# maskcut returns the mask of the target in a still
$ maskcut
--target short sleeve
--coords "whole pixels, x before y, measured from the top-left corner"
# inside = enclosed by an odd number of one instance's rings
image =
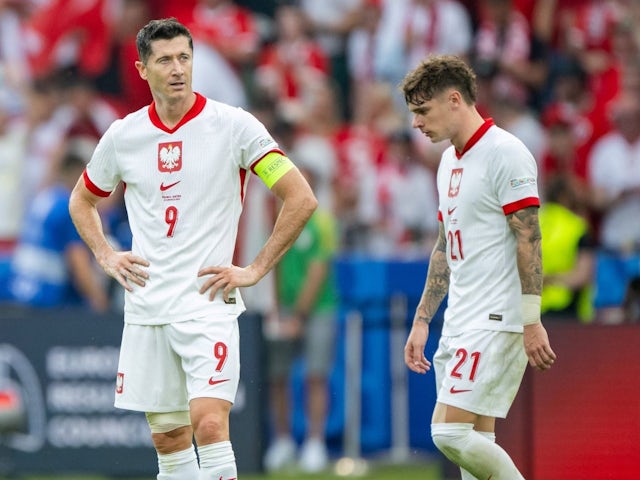
[[[117,164],[115,146],[113,140],[113,132],[121,121],[116,121],[105,133],[100,140],[86,168],[84,178],[86,187],[95,194],[101,196],[108,196],[116,187],[121,180]]]
[[[234,117],[234,136],[239,154],[239,166],[245,169],[250,169],[253,164],[260,159],[270,151],[279,150],[278,144],[269,133],[266,128],[256,117],[242,109],[237,108]]]
[[[523,208],[540,205],[537,180],[537,166],[534,158],[524,145],[517,141],[508,141],[498,145],[494,159],[494,166],[496,174],[494,177],[496,194],[506,216],[507,215]]]

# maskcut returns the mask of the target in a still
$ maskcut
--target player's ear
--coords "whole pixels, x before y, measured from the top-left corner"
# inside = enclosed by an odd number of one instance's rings
[[[462,96],[460,92],[456,90],[452,90],[449,94],[448,100],[450,104],[454,107],[458,107],[462,102]]]
[[[146,65],[141,61],[136,61],[135,64],[136,69],[137,69],[139,74],[142,79],[147,80],[147,78]]]

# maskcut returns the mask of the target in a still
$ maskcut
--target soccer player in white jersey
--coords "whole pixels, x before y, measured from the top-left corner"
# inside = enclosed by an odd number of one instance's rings
[[[239,346],[237,316],[245,309],[238,288],[256,284],[277,262],[290,247],[317,206],[316,198],[305,179],[275,143],[263,125],[248,112],[207,99],[192,90],[193,42],[189,31],[174,18],[150,21],[137,35],[139,61],[135,63],[141,77],[149,83],[153,104],[114,122],[104,135],[71,196],[69,209],[76,227],[103,269],[125,288],[125,320],[116,385],[116,407],[146,412],[158,458],[159,480],[234,480],[237,476],[235,457],[229,437],[229,415],[239,380]],[[239,217],[250,171],[258,175],[283,203],[272,233],[252,263],[244,268],[232,264]],[[132,251],[115,251],[104,237],[96,204],[122,182],[125,186],[125,201],[133,236]],[[193,444],[193,437],[198,447],[199,466]]]
[[[405,347],[405,363],[414,372],[425,373],[432,368],[424,353],[429,331],[429,324],[448,292],[448,300],[440,342],[433,360],[436,379],[437,399],[431,426],[432,439],[437,447],[461,469],[463,479],[515,480],[524,478],[506,452],[495,443],[495,418],[506,416],[519,387],[527,363],[540,370],[548,370],[556,359],[545,329],[540,321],[540,298],[542,286],[541,239],[537,212],[539,205],[536,164],[526,147],[515,137],[481,116],[476,108],[476,82],[474,72],[459,58],[452,56],[437,56],[428,58],[404,78],[401,89],[413,118],[413,126],[434,142],[450,140],[452,145],[443,153],[437,175],[439,202],[439,237],[431,255],[425,286]]]

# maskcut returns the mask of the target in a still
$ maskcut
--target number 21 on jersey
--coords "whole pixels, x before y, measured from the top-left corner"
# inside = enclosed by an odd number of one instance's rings
[[[457,229],[455,230],[449,230],[447,233],[447,239],[449,246],[449,251],[451,260],[455,261],[460,260],[464,260],[463,246],[462,239],[461,231]]]

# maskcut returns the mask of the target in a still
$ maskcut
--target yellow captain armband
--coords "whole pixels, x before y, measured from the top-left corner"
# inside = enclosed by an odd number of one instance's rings
[[[262,180],[269,189],[285,174],[294,167],[293,162],[281,152],[273,151],[266,155],[254,166],[253,170]]]

